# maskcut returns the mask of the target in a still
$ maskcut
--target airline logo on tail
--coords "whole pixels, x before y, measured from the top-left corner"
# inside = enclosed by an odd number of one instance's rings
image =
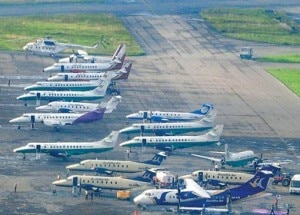
[[[253,182],[249,182],[252,188],[257,188],[258,187],[262,189],[266,189],[262,186],[262,183],[265,178],[255,178]]]

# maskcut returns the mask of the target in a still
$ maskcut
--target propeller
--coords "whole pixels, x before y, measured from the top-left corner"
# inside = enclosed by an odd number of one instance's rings
[[[180,186],[178,182],[177,180],[177,195],[176,193],[178,201],[177,208],[177,212],[179,212],[181,200],[180,195],[181,197],[181,191]]]

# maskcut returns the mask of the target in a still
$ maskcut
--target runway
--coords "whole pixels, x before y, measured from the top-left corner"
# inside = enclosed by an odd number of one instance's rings
[[[71,190],[63,188],[57,190],[57,195],[53,196],[51,183],[58,173],[65,178],[65,166],[87,158],[95,158],[126,159],[125,149],[117,147],[114,151],[96,155],[75,156],[66,162],[45,156],[37,163],[33,155],[22,161],[22,155],[15,155],[12,149],[33,141],[91,141],[103,138],[112,130],[118,130],[128,125],[125,118],[127,114],[141,110],[192,111],[207,102],[214,104],[217,113],[217,123],[225,125],[221,143],[227,143],[236,151],[250,149],[259,154],[263,152],[265,158],[280,159],[290,159],[295,161],[285,169],[291,173],[299,172],[299,164],[300,104],[299,98],[264,70],[268,65],[252,61],[238,59],[238,49],[246,43],[224,38],[213,31],[197,16],[177,15],[148,15],[121,16],[121,20],[148,55],[139,57],[127,57],[126,61],[134,62],[128,81],[119,82],[117,86],[121,89],[122,101],[117,110],[100,122],[72,127],[65,127],[58,133],[48,126],[38,125],[32,131],[28,125],[19,130],[8,123],[9,119],[34,110],[34,102],[26,107],[15,98],[23,93],[23,87],[45,79],[48,75],[41,70],[55,61],[51,58],[29,55],[22,53],[0,52],[0,104],[0,137],[2,146],[0,150],[0,213],[7,214],[70,214],[132,214],[135,209],[133,202],[114,200],[114,192],[105,194],[110,198],[99,198],[92,202],[85,202],[84,197],[72,197]],[[194,148],[178,151],[168,158],[164,165],[177,175],[187,174],[199,168],[209,168],[210,163],[188,157],[189,152],[206,153],[210,150],[223,150],[223,146],[211,146],[213,147]],[[254,207],[269,207],[273,200],[271,197],[241,204],[234,207],[238,214],[247,214]],[[258,54],[267,50],[280,52],[295,51],[296,49],[248,42]],[[285,202],[298,202],[289,195],[284,187],[272,186],[271,193],[281,193]],[[153,150],[149,149],[142,154],[136,149],[132,159],[143,160],[150,157]],[[14,183],[18,183],[18,193],[12,193]],[[165,214],[159,207],[151,214]],[[121,136],[118,142],[122,142],[127,137]],[[139,213],[150,214],[152,210]],[[297,205],[293,212],[300,211]],[[6,85],[11,79],[11,86]]]

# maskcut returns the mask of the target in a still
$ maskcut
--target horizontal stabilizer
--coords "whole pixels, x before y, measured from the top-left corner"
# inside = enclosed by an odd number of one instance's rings
[[[205,159],[208,160],[216,162],[221,162],[222,159],[211,157],[204,156],[195,154],[191,154],[192,156]]]

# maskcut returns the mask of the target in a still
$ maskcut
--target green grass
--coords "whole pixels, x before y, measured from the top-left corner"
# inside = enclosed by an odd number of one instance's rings
[[[283,83],[297,95],[300,96],[300,69],[294,69],[286,68],[278,69],[280,68],[276,68],[274,69],[267,69],[267,71]]]
[[[291,55],[280,55],[268,56],[258,57],[254,59],[261,62],[271,62],[288,63],[300,63],[300,54],[293,54]]]
[[[263,42],[275,44],[294,45],[300,45],[300,27],[297,23],[292,20],[284,13],[278,11],[259,9],[208,9],[201,12],[202,18],[209,22],[217,31],[229,37],[243,40]]]
[[[126,51],[128,55],[142,55],[144,53],[134,39],[116,16],[112,15],[105,15],[101,14],[95,15],[81,15],[77,14],[75,15],[36,16],[16,17],[4,17],[0,18],[0,28],[1,32],[0,37],[0,50],[22,50],[22,48],[26,43],[35,41],[35,39],[50,36],[54,39],[60,42],[72,43],[90,46],[99,42],[104,37],[106,48],[100,44],[96,50],[88,50],[89,53],[94,54],[102,54],[109,55],[113,54],[115,50],[120,43],[124,43],[127,47]],[[70,53],[73,50],[69,50]]]

